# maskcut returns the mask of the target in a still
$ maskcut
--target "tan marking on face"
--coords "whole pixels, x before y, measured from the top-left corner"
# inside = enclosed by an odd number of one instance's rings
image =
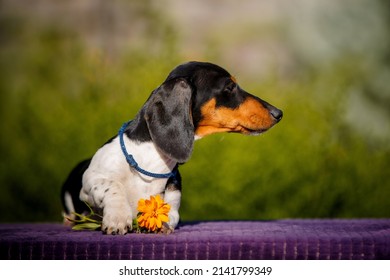
[[[233,82],[236,83],[237,83],[237,81],[236,77],[232,76],[230,77]]]
[[[234,109],[223,107],[216,108],[216,100],[212,99],[205,104],[201,109],[202,119],[198,125],[195,134],[200,137],[220,132],[235,132],[244,134],[259,133],[268,129],[274,125],[275,121],[267,109],[254,98],[248,97],[238,108]]]

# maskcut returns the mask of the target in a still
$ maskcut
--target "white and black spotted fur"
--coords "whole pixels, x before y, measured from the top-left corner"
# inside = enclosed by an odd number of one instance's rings
[[[258,134],[268,129],[281,119],[282,112],[264,101],[242,90],[228,72],[220,67],[211,63],[191,62],[179,66],[172,71],[164,83],[154,91],[134,119],[125,129],[124,140],[127,150],[142,168],[154,173],[170,173],[178,163],[184,163],[189,159],[193,149],[194,140],[209,134],[223,131],[247,134]],[[168,179],[153,178],[143,174],[130,167],[122,152],[117,135],[100,148],[91,159],[82,162],[71,172],[62,189],[62,198],[65,214],[70,216],[72,212],[83,213],[87,208],[83,201],[95,208],[101,210],[103,215],[102,230],[108,234],[125,234],[132,228],[132,220],[137,216],[137,204],[140,199],[160,194],[165,201],[170,204],[169,221],[164,230],[168,232],[173,230],[179,222],[179,211],[181,196],[181,179],[179,171],[175,176]]]

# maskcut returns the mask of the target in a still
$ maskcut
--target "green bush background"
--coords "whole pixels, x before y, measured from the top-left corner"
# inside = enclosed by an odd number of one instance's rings
[[[260,80],[248,79],[238,75],[238,80],[242,87],[284,110],[283,121],[262,136],[253,137],[231,134],[217,134],[196,142],[192,159],[180,168],[184,185],[181,215],[183,220],[234,219],[270,219],[312,217],[390,217],[390,187],[389,178],[390,162],[389,127],[390,115],[389,88],[386,84],[379,89],[383,95],[374,95],[378,88],[372,85],[372,79],[379,73],[389,73],[389,41],[386,34],[383,51],[375,53],[373,59],[367,60],[364,53],[348,51],[324,63],[310,63],[299,56],[299,49],[290,48],[297,62],[291,75],[281,78],[273,68]],[[25,18],[11,11],[0,13],[0,132],[0,222],[39,221],[61,221],[60,188],[68,173],[77,162],[92,155],[100,145],[116,133],[121,124],[134,116],[150,94],[176,65],[188,60],[210,61],[221,65],[234,74],[234,65],[226,65],[219,55],[225,44],[212,41],[207,51],[192,57],[180,53],[180,36],[175,33],[175,24],[166,17],[160,16],[147,0],[142,8],[142,18],[154,32],[145,32],[142,43],[134,48],[127,48],[113,55],[99,48],[93,48],[86,44],[78,33],[59,25],[42,23],[33,16]],[[362,94],[374,111],[384,112],[382,137],[359,131],[360,115],[350,123],[345,118],[348,102],[356,92]]]

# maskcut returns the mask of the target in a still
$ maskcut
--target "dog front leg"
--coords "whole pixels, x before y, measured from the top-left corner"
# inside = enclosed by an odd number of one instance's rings
[[[132,224],[133,216],[131,208],[126,196],[124,188],[121,183],[101,178],[97,178],[91,181],[84,185],[80,194],[80,199],[86,201],[93,206],[103,210],[102,231],[108,234],[126,234],[127,232],[132,230]]]
[[[169,212],[168,215],[169,219],[167,225],[163,228],[163,232],[168,234],[174,231],[180,220],[179,211],[181,199],[181,193],[180,186],[173,184],[169,184],[168,182],[164,195],[164,202],[168,203],[171,207]]]

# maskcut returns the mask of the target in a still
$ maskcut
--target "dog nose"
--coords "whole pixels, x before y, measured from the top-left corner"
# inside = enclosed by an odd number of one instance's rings
[[[280,110],[274,107],[270,110],[270,113],[274,118],[278,123],[282,118],[283,116],[283,112]]]
[[[262,104],[268,111],[275,120],[277,122],[278,122],[282,119],[283,115],[283,112],[277,108],[266,102],[260,99],[260,101]]]

